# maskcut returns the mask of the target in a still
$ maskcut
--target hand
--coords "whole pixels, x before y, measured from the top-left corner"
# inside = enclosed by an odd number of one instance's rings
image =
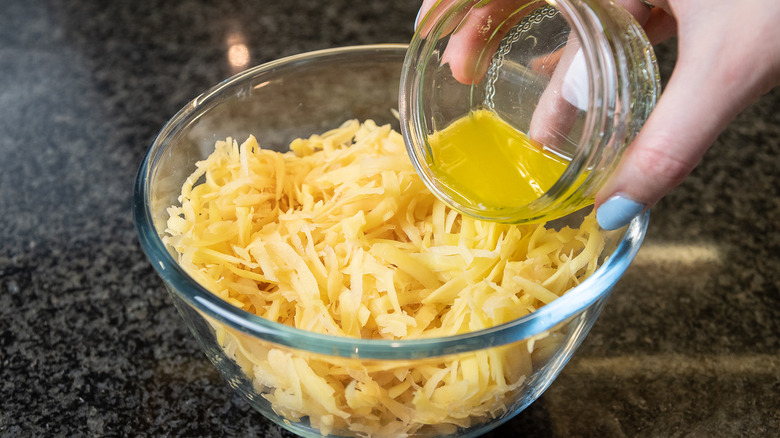
[[[714,2],[710,0],[654,0],[655,8],[651,9],[638,0],[619,0],[621,4],[642,24],[652,43],[656,43],[676,34],[678,38],[678,59],[668,84],[648,120],[626,152],[613,175],[596,196],[597,219],[604,229],[620,228],[641,212],[655,203],[685,179],[727,125],[743,109],[780,83],[780,3],[776,0],[755,0]],[[480,80],[487,67],[478,65],[474,47],[485,39],[476,32],[458,32],[451,37],[444,56],[457,80],[465,83]],[[521,0],[495,0],[471,11],[466,19],[473,25],[461,29],[480,29],[505,21],[497,17],[507,17],[508,1],[516,8],[528,2]],[[433,6],[436,0],[424,0],[421,17]],[[565,50],[560,59],[567,56]]]

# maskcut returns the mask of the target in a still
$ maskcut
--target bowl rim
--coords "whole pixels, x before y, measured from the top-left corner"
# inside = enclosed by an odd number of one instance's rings
[[[177,129],[197,119],[201,108],[209,108],[223,90],[261,75],[272,74],[275,69],[290,64],[358,56],[367,61],[372,55],[399,57],[399,71],[408,45],[402,44],[373,44],[325,49],[293,55],[256,66],[235,75],[210,88],[183,107],[162,128],[145,154],[135,178],[132,204],[133,216],[141,247],[157,273],[163,280],[169,291],[203,314],[245,334],[285,346],[314,353],[364,359],[414,359],[455,354],[503,345],[533,337],[551,329],[609,295],[612,288],[633,260],[645,236],[650,212],[645,212],[630,222],[624,229],[624,234],[611,255],[591,276],[556,300],[521,318],[483,330],[445,337],[392,340],[358,339],[310,332],[268,320],[233,306],[207,290],[185,272],[168,250],[156,232],[152,216],[149,189],[149,177],[152,171],[151,165],[162,153]]]

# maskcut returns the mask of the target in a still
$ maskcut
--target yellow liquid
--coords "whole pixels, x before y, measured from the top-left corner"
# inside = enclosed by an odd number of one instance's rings
[[[538,198],[556,182],[568,165],[568,161],[543,149],[542,145],[533,141],[525,134],[515,129],[490,110],[480,109],[470,113],[430,137],[431,156],[428,163],[436,177],[453,191],[458,193],[474,206],[484,209],[498,209],[524,206]]]

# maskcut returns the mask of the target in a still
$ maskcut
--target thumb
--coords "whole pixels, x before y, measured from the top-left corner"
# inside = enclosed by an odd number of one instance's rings
[[[746,7],[742,3],[693,1],[673,4],[679,30],[679,58],[666,89],[646,123],[622,159],[615,172],[596,196],[597,220],[604,229],[620,228],[645,209],[653,205],[682,181],[695,167],[723,129],[743,109],[780,82],[780,35],[776,21],[780,13],[780,5],[772,1],[751,0],[753,4]],[[755,32],[743,32],[746,25],[754,27]],[[760,53],[762,61],[756,60]]]
[[[738,92],[728,76],[735,73],[723,67],[701,65],[700,61],[685,62],[681,59],[656,107],[637,137],[627,150],[614,173],[596,196],[597,220],[603,229],[617,229],[627,224],[632,218],[653,205],[685,179],[695,167],[723,129],[746,105],[759,96]]]
[[[686,78],[692,74],[680,72],[670,82],[651,115],[638,135],[625,153],[615,171],[596,197],[597,219],[603,229],[616,229],[623,226],[682,182],[698,163],[713,141],[719,126],[713,119],[712,110],[724,104],[716,104],[701,91],[687,84],[697,84]]]

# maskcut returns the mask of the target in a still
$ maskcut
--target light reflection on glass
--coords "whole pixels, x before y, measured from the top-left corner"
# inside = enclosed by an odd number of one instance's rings
[[[253,89],[259,89],[264,87],[271,83],[270,81],[265,81],[263,82],[258,84],[253,87]]]

